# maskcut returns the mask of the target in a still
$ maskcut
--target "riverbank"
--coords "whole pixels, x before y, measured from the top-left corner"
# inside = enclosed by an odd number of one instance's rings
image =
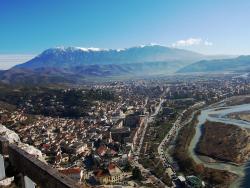
[[[197,117],[199,116],[200,112],[196,112],[194,116],[193,120],[188,124],[181,129],[177,138],[176,143],[176,147],[174,148],[173,155],[174,158],[176,162],[177,161],[180,168],[180,171],[187,175],[193,174],[199,177],[207,182],[209,182],[209,187],[229,187],[230,183],[234,181],[237,177],[238,176],[233,173],[229,172],[225,170],[219,170],[205,167],[203,164],[196,163],[190,156],[189,153],[189,145],[192,139],[195,134],[195,127],[198,122]]]
[[[224,101],[224,105],[227,106],[232,106],[245,104],[249,104],[250,102],[250,97],[249,95],[246,95],[242,96],[234,96],[230,98],[228,98],[228,99]]]
[[[245,112],[232,113],[227,116],[229,118],[239,120],[250,122],[250,111],[243,111]]]
[[[201,109],[201,113],[198,117],[198,122],[195,127],[195,134],[191,141],[190,145],[188,150],[191,158],[196,162],[194,163],[202,164],[206,167],[218,170],[225,170],[236,175],[239,177],[228,186],[234,188],[243,187],[247,187],[241,185],[250,185],[250,180],[247,178],[250,171],[249,165],[245,164],[240,166],[224,161],[214,160],[210,158],[206,157],[199,155],[196,151],[198,142],[199,142],[203,134],[202,129],[202,125],[204,125],[206,121],[217,122],[228,124],[232,124],[241,128],[250,128],[250,122],[229,118],[228,115],[232,113],[239,113],[249,111],[250,107],[249,102],[247,105],[248,99],[249,101],[249,96],[238,96],[229,98],[208,106],[208,107]]]

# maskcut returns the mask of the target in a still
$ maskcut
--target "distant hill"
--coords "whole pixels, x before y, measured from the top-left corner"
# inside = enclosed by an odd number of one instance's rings
[[[141,76],[173,73],[179,69],[196,61],[198,61],[206,58],[204,55],[197,53],[185,50],[173,48],[170,48],[158,45],[148,45],[144,46],[141,46],[123,49],[115,49],[117,50],[110,49],[88,48],[73,47],[63,48],[54,48],[48,49],[29,61],[15,66],[8,70],[0,72],[0,80],[6,83],[22,83],[26,84],[33,83],[31,84],[48,83],[80,83],[84,80],[86,80],[90,77],[107,77],[120,76],[118,77],[127,76],[135,76],[139,75]]]
[[[229,59],[223,59],[209,60],[205,60],[199,61],[195,63],[188,65],[180,69],[177,73],[186,73],[203,72],[207,72],[205,73],[212,72],[239,72],[249,71],[250,69],[250,56],[238,56],[240,57]]]

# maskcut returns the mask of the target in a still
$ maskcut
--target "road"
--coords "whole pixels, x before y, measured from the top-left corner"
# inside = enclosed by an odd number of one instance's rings
[[[153,122],[155,117],[159,112],[161,108],[163,103],[166,100],[160,99],[160,103],[159,104],[156,108],[155,112],[153,114],[149,115],[146,116],[144,125],[141,137],[139,143],[138,147],[135,150],[133,154],[133,158],[134,158],[131,164],[134,168],[135,166],[139,168],[141,172],[143,177],[146,179],[150,179],[153,185],[160,188],[165,188],[167,187],[160,179],[153,175],[151,173],[148,169],[146,169],[139,163],[138,158],[139,155],[143,144],[143,142],[147,128],[149,123]]]
[[[172,182],[174,186],[175,185],[173,179],[177,176],[175,171],[173,167],[171,165],[168,158],[167,157],[164,153],[164,151],[163,147],[168,145],[171,141],[171,140],[176,139],[177,136],[180,129],[185,125],[186,125],[191,122],[194,116],[195,112],[194,111],[190,117],[189,115],[189,118],[183,122],[181,122],[183,116],[187,111],[192,110],[201,106],[205,104],[205,102],[200,102],[196,103],[187,109],[183,110],[179,115],[173,125],[169,132],[166,135],[158,147],[158,153],[160,157],[160,159],[163,163],[164,166],[171,168],[174,174],[171,178],[172,178]]]
[[[146,133],[147,128],[149,123],[153,122],[155,117],[159,112],[163,103],[166,100],[160,99],[160,103],[159,104],[156,108],[155,112],[151,115],[150,116],[148,115],[146,116],[144,125],[140,140],[139,144],[134,153],[135,155],[139,155],[140,152],[142,147],[144,138]]]

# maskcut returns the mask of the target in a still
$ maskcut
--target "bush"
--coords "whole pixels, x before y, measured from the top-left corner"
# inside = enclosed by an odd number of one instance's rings
[[[142,179],[142,177],[140,169],[137,167],[135,167],[132,171],[132,175],[133,179],[141,181]]]

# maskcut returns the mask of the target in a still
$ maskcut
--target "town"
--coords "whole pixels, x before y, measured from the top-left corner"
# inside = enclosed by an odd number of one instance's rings
[[[1,92],[0,119],[1,128],[0,135],[6,137],[12,142],[20,142],[34,147],[32,151],[26,151],[37,156],[47,164],[73,179],[81,185],[87,187],[117,185],[125,187],[203,187],[210,183],[195,174],[183,172],[177,156],[173,154],[178,140],[178,133],[192,121],[192,114],[206,104],[211,104],[229,97],[239,95],[245,95],[250,93],[250,80],[234,75],[215,75],[210,77],[190,76],[184,77],[180,79],[169,77],[158,79],[140,79],[131,81],[111,81],[99,83],[89,83],[82,87],[42,89],[38,92],[33,92],[30,96],[21,89],[17,91],[11,88],[5,88],[6,92]]]

